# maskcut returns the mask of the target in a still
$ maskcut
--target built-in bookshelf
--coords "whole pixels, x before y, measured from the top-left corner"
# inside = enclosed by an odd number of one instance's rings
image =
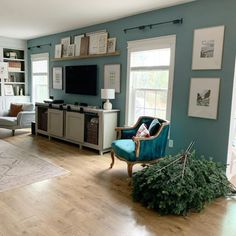
[[[30,97],[28,93],[27,67],[27,52],[26,54],[27,46],[27,42],[24,40],[14,39],[10,38],[0,37],[0,111],[9,109],[11,103],[17,103],[30,102]]]
[[[8,77],[3,80],[2,92],[5,92],[7,86],[8,89],[12,87],[13,92],[12,96],[22,96],[26,95],[26,85],[25,64],[25,51],[23,50],[17,49],[3,48],[3,62],[7,63]],[[6,95],[8,94],[3,94]]]

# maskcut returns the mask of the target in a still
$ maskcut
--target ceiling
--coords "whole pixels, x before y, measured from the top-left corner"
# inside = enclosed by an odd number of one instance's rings
[[[27,0],[14,1],[6,0],[1,0],[0,15],[0,36],[22,39],[30,39],[42,36],[79,28],[109,21],[144,12],[180,4],[190,2],[193,0],[118,0],[71,0],[39,0],[41,1]]]

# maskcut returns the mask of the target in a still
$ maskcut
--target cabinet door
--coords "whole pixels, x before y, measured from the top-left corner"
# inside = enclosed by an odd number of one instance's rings
[[[63,137],[63,111],[61,110],[52,109],[48,109],[48,131],[49,135],[54,135],[59,137]]]
[[[66,112],[66,139],[72,140],[73,141],[80,142],[80,143],[84,141],[84,114],[75,112]]]
[[[116,139],[116,134],[115,129],[117,126],[117,112],[112,112],[114,113],[104,113],[103,116],[103,138],[102,136],[103,142],[103,149],[110,148],[111,146],[112,141]]]

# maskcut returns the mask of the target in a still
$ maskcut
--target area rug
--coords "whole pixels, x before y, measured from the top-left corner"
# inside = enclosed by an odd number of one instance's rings
[[[27,152],[22,149],[0,139],[0,192],[2,192],[14,188],[37,182],[55,177],[69,173],[69,172],[64,169],[36,156],[31,154]]]

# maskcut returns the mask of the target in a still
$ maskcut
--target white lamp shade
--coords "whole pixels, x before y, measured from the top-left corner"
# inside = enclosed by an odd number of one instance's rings
[[[104,99],[114,99],[115,97],[115,89],[101,89],[101,98]]]

